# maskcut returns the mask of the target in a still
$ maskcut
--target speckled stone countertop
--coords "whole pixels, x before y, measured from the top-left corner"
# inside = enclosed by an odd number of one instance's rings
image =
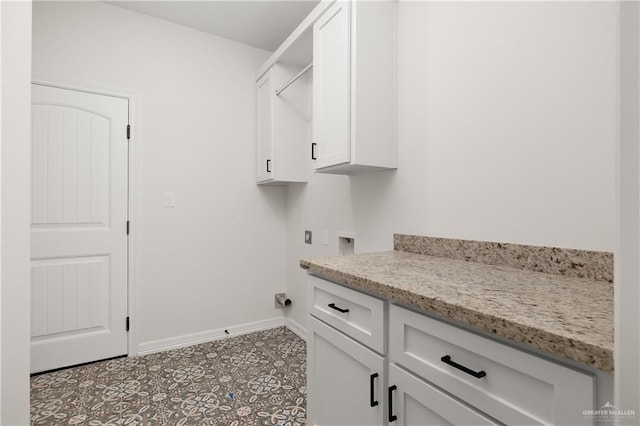
[[[301,260],[300,266],[313,274],[424,312],[436,314],[469,326],[590,366],[609,372],[613,371],[613,285],[609,282],[520,269],[502,265],[494,265],[406,252],[396,251],[361,254]]]

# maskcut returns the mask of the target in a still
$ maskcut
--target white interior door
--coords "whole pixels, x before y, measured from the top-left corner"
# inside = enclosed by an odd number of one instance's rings
[[[32,89],[32,129],[31,322],[31,372],[37,372],[127,354],[127,258],[128,142],[127,138],[128,100],[124,99],[33,84]]]

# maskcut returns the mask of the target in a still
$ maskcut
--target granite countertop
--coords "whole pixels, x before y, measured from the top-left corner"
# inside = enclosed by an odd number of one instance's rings
[[[378,296],[424,312],[436,314],[457,322],[593,367],[609,372],[613,371],[613,283],[604,281],[514,268],[510,266],[489,264],[394,250],[394,251],[319,258],[301,260],[300,265],[311,273]]]

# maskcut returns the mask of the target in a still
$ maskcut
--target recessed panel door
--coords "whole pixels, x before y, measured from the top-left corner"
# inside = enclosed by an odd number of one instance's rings
[[[32,89],[32,137],[31,300],[31,372],[37,372],[127,354],[127,258],[128,142],[127,138],[128,100],[119,98],[33,84]]]
[[[383,390],[384,378],[384,358],[317,319],[309,315],[308,320],[308,381],[307,386],[308,408],[308,421],[310,425],[325,426],[369,426],[382,425],[385,406]]]
[[[313,99],[314,153],[317,160],[314,165],[315,169],[338,165],[349,162],[351,158],[350,143],[350,115],[351,65],[350,53],[350,3],[342,1],[336,1],[314,25],[314,42],[313,55],[314,70]]]

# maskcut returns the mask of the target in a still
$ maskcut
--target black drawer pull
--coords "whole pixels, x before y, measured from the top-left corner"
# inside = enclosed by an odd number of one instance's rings
[[[375,400],[374,391],[374,379],[378,377],[378,373],[374,373],[370,375],[370,407],[374,407],[380,404]]]
[[[315,155],[315,148],[317,144],[318,143],[312,143],[311,146],[311,158],[312,160],[316,160],[317,159]]]
[[[331,303],[327,306],[333,309],[342,313],[348,313],[349,311],[349,309],[343,309],[338,307],[333,303]]]
[[[270,161],[272,160],[268,159],[266,161],[266,169],[267,173],[270,173],[271,172],[270,167]]]
[[[451,360],[451,356],[447,355],[441,358],[441,361],[474,377],[479,379],[484,377],[486,376],[486,372],[485,371],[481,371],[477,372],[470,369],[466,367]]]
[[[388,388],[388,421],[393,423],[396,419],[397,421],[397,416],[393,414],[393,391],[397,390],[397,385],[393,385]]]

